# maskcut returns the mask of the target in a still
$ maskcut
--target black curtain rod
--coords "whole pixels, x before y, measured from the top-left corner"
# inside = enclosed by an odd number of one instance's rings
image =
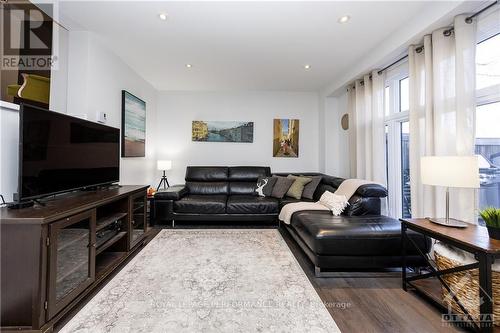
[[[465,19],[465,22],[469,24],[472,23],[473,18],[474,18],[490,8],[498,4],[499,4],[499,0],[497,0],[474,14],[470,16]],[[451,35],[454,30],[454,27],[451,27],[451,28],[444,30],[443,33],[447,37]]]
[[[467,17],[465,20],[467,23],[471,23],[473,18],[474,18],[492,7],[498,4],[499,4],[500,0],[496,0],[496,1],[485,7],[472,15]],[[405,55],[377,72],[380,76],[384,71],[398,63],[408,58],[408,55]],[[453,31],[453,28],[451,28],[446,30],[442,33],[446,36],[450,36],[452,31]],[[416,48],[417,53],[421,52],[423,50],[423,46]]]
[[[498,4],[499,4],[499,0],[496,0],[496,1],[485,7],[479,11],[470,16],[466,18],[466,22],[469,23],[471,23],[472,19],[484,12],[490,8]]]
[[[406,59],[407,57],[408,59],[408,55],[406,55],[402,57],[390,64],[385,67],[377,72],[379,75],[383,73],[384,71],[398,63]]]
[[[383,73],[384,71],[398,63],[408,58],[408,55],[406,55],[402,57],[390,64],[385,67],[377,72],[379,75]],[[425,48],[422,46],[420,46],[415,49],[417,53],[419,53]]]

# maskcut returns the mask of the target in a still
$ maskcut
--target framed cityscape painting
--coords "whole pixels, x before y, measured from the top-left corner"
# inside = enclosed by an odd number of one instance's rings
[[[192,122],[192,141],[205,142],[228,142],[249,143],[253,143],[253,138],[254,122],[228,121],[201,121],[197,120]]]
[[[121,157],[144,157],[145,155],[146,107],[146,103],[142,100],[128,92],[122,89],[122,142]]]
[[[299,119],[274,119],[273,128],[274,128],[273,139],[273,157],[290,157],[297,158],[299,155]]]

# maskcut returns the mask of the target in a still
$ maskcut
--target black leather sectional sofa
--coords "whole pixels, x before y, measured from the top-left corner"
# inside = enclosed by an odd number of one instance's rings
[[[341,216],[334,216],[328,211],[303,211],[293,214],[290,225],[281,223],[314,264],[317,276],[323,276],[325,270],[343,270],[376,269],[401,266],[401,235],[400,224],[398,220],[381,215],[381,199],[387,196],[387,190],[380,185],[368,184],[359,187],[355,194],[349,199],[349,205]],[[166,192],[159,192],[155,195],[156,219],[163,222],[182,221],[245,221],[251,222],[268,221],[277,221],[279,212],[285,204],[299,200],[286,197],[282,199],[257,196],[254,192],[257,180],[261,176],[271,176],[270,167],[207,167],[191,166],[186,169],[185,185],[170,187]],[[334,192],[344,179],[316,173],[299,173],[311,176],[321,175],[322,179],[316,190],[312,201],[317,201],[325,191]],[[430,252],[430,240],[417,233],[408,233],[424,254]],[[424,264],[416,249],[409,248],[407,252],[407,265],[417,267]],[[288,174],[276,174],[283,177]]]
[[[257,181],[260,176],[271,176],[271,171],[269,167],[208,167],[188,166],[186,172],[185,185],[172,187],[164,192],[158,192],[155,196],[156,213],[157,219],[169,221],[256,221],[276,221],[279,211],[279,203],[277,199],[258,196],[254,193]]]

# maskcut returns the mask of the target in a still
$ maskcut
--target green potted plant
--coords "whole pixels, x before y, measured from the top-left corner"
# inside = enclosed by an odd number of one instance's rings
[[[486,224],[490,238],[496,239],[500,239],[500,208],[488,207],[480,211],[480,214]]]

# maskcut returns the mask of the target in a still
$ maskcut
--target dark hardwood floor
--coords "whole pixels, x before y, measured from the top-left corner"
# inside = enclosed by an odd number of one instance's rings
[[[338,273],[332,278],[315,278],[314,273],[314,267],[285,229],[280,229],[281,234],[337,324],[343,333],[358,332],[413,332],[417,333],[430,332],[463,332],[455,327],[451,327],[441,321],[441,314],[436,308],[412,292],[404,292],[401,287],[401,277],[399,272],[371,272]]]

